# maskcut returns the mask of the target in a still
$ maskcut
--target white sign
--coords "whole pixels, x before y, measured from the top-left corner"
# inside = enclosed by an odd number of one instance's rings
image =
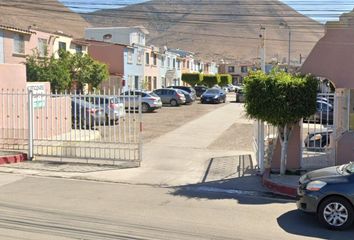
[[[42,108],[45,106],[46,98],[44,94],[45,94],[45,84],[41,83],[27,83],[27,91],[32,90],[33,94],[33,104],[34,108]]]

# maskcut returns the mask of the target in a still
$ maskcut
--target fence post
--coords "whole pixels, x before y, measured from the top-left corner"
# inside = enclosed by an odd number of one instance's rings
[[[34,148],[33,140],[34,136],[33,135],[34,131],[33,116],[33,92],[34,91],[30,90],[28,92],[28,134],[28,156],[29,160],[33,160],[34,155],[33,154],[33,146]]]
[[[264,122],[262,121],[258,121],[258,156],[258,163],[260,170],[261,173],[264,173],[264,149]]]
[[[142,115],[142,95],[140,94],[138,99],[139,119],[139,168],[141,165],[143,155],[142,150],[143,145],[142,140],[143,142],[142,135],[143,128]]]

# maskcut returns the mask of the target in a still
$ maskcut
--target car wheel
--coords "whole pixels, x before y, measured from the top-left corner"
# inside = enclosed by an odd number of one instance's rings
[[[150,108],[148,104],[146,103],[142,103],[142,112],[144,113],[149,112]]]
[[[317,214],[320,222],[322,224],[328,228],[334,230],[342,230],[347,228],[351,226],[354,220],[353,215],[353,208],[351,204],[345,199],[341,197],[334,196],[326,199],[319,206]]]
[[[174,99],[173,98],[170,102],[171,106],[177,106],[178,104],[178,102]]]

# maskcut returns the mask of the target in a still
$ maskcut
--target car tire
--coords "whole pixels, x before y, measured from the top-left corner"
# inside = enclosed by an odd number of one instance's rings
[[[142,112],[145,113],[150,111],[150,106],[146,103],[142,103]]]
[[[170,101],[170,105],[176,107],[174,106],[178,106],[178,104],[177,100],[173,99]]]
[[[354,211],[353,207],[345,198],[337,196],[333,196],[325,199],[319,206],[318,210],[317,215],[319,222],[329,229],[334,230],[343,230],[349,228],[353,224],[354,216]]]

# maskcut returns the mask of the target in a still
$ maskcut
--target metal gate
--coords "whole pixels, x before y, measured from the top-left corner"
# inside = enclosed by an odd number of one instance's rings
[[[0,149],[9,150],[17,150],[28,151],[29,158],[42,156],[50,158],[69,159],[81,162],[87,162],[107,164],[113,164],[119,161],[127,161],[140,163],[142,159],[142,143],[141,134],[142,126],[141,103],[141,94],[133,90],[123,93],[119,90],[111,92],[97,92],[90,94],[50,93],[45,92],[45,85],[40,83],[28,84],[28,90],[18,91],[0,90],[0,131]]]
[[[335,101],[337,101],[334,93],[320,93],[317,95],[316,106],[316,113],[312,117],[303,120],[301,131],[302,141],[302,156],[301,167],[304,169],[316,169],[335,165],[335,155],[334,136],[336,127],[335,122]]]

